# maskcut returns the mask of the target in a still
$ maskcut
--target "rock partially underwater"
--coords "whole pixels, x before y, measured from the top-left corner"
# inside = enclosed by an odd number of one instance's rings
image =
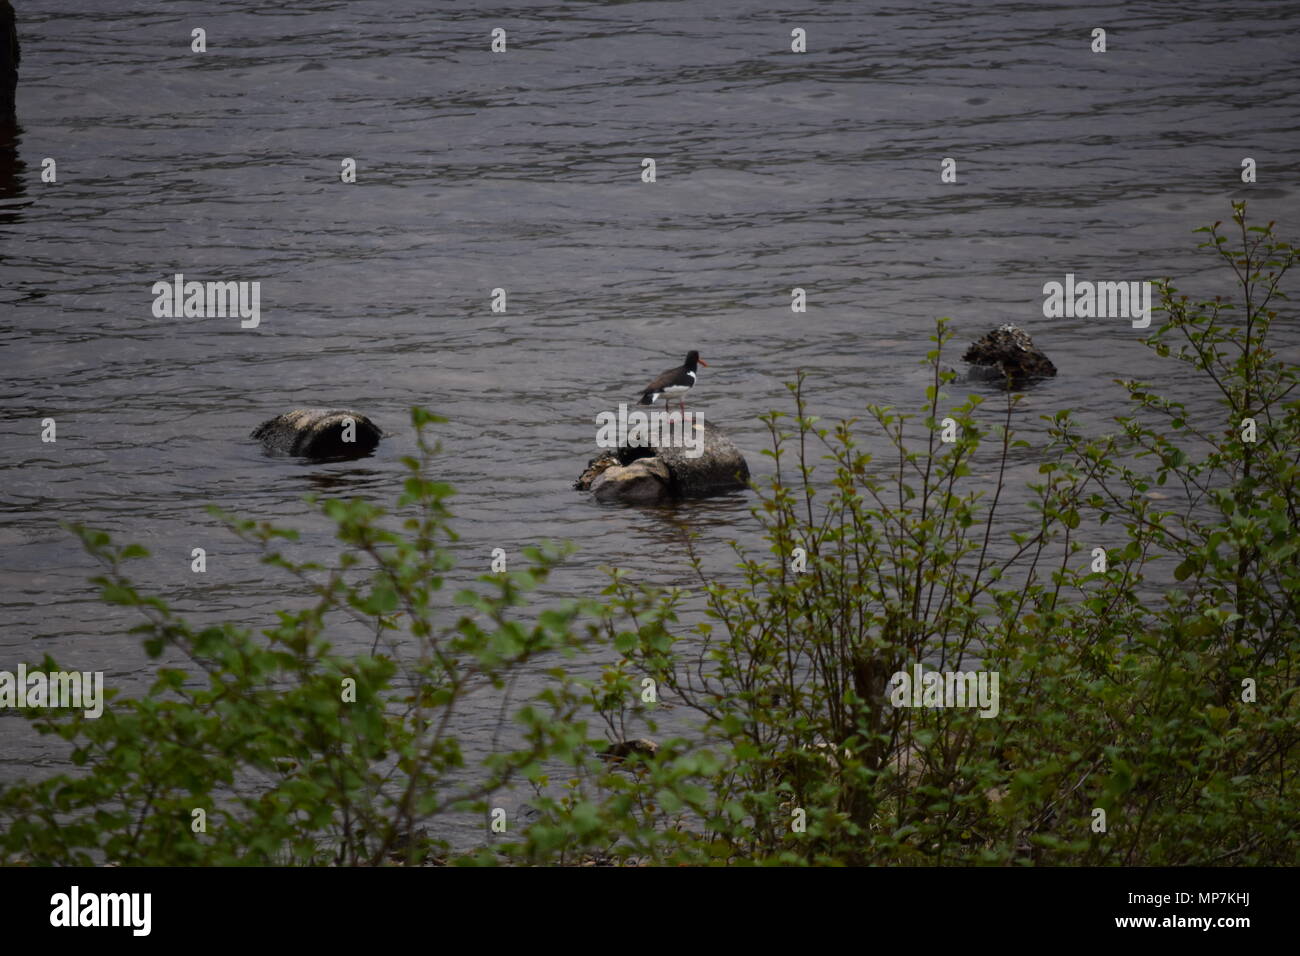
[[[722,431],[707,423],[696,423],[694,427],[702,433],[702,449],[699,457],[689,457],[685,447],[653,444],[645,447],[622,447],[615,453],[603,453],[592,459],[574,486],[578,490],[589,490],[598,501],[644,504],[679,498],[701,498],[748,487],[749,471],[747,463],[737,447]]]
[[[616,741],[596,755],[603,760],[615,764],[620,764],[633,755],[640,755],[648,760],[654,757],[659,749],[658,743],[647,738],[638,738],[631,740]]]
[[[671,497],[672,476],[664,462],[654,456],[635,460],[626,466],[618,464],[616,459],[598,470],[586,487],[599,502],[654,503]]]
[[[346,409],[307,408],[294,410],[263,423],[251,433],[251,437],[260,442],[267,451],[276,454],[319,459],[357,458],[366,455],[375,449],[383,435],[383,431],[365,415]]]
[[[1057,371],[1053,363],[1034,344],[1029,334],[1013,325],[1004,325],[985,335],[970,346],[963,356],[963,360],[972,365],[971,376],[1007,382],[1014,388],[1037,379],[1055,376]]]

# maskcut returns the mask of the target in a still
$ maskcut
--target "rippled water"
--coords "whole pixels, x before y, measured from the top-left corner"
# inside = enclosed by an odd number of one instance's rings
[[[23,53],[16,129],[0,134],[0,670],[50,653],[66,667],[106,671],[109,685],[138,690],[145,671],[137,643],[85,582],[93,567],[58,521],[80,520],[152,549],[140,579],[200,620],[229,618],[258,627],[286,600],[285,586],[203,510],[206,503],[307,528],[304,553],[324,555],[325,528],[300,501],[307,492],[395,497],[400,457],[412,448],[406,408],[419,402],[445,414],[443,474],[458,487],[461,578],[486,570],[491,550],[562,537],[582,548],[547,594],[594,592],[612,563],[659,583],[688,583],[681,530],[695,528],[709,568],[730,567],[729,538],[758,543],[745,494],[656,510],[600,507],[569,487],[592,451],[595,413],[633,399],[648,379],[696,347],[709,363],[691,404],[736,437],[759,476],[768,467],[759,412],[787,404],[783,383],[805,368],[815,409],[826,416],[858,414],[867,402],[913,407],[924,393],[923,357],[935,315],[952,316],[962,344],[1005,320],[1027,327],[1061,372],[1033,391],[1018,422],[1032,441],[1043,437],[1038,415],[1070,407],[1095,424],[1124,409],[1114,377],[1146,377],[1173,388],[1186,373],[1153,359],[1124,319],[1043,319],[1042,283],[1069,273],[1106,281],[1178,276],[1188,291],[1231,291],[1189,231],[1230,214],[1230,198],[1252,198],[1252,215],[1300,235],[1296,149],[1300,115],[1300,5],[1293,3],[938,4],[725,2],[464,4],[400,2],[174,3],[57,1],[20,10]],[[268,459],[246,437],[257,422],[300,404],[357,407],[394,434],[371,459],[327,466]],[[261,326],[243,331],[236,319],[154,319],[150,285],[179,271],[191,278],[262,282]],[[64,749],[0,712],[0,780],[63,764]],[[208,549],[207,575],[190,573],[191,548]],[[791,315],[790,289],[807,289],[808,314]],[[486,742],[486,711],[470,722],[470,743]],[[1108,53],[1090,52],[1092,28],[1108,29]],[[358,183],[339,182],[342,158],[357,159]],[[807,30],[809,53],[790,53],[792,28]],[[508,53],[488,51],[493,27],[507,30]],[[957,159],[958,183],[940,183],[942,158]],[[57,419],[58,444],[39,441],[44,417]],[[1244,156],[1258,161],[1258,183],[1239,181]],[[208,53],[190,52],[192,28],[206,29]],[[44,157],[57,160],[57,184],[39,181]],[[488,308],[495,287],[508,290],[507,314]],[[658,182],[641,182],[642,158],[656,158]],[[1028,453],[1014,477],[1035,472]]]

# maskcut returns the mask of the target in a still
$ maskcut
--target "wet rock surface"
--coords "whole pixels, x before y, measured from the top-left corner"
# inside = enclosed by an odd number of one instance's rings
[[[594,479],[588,488],[598,501],[623,501],[637,503],[653,503],[670,497],[672,477],[666,465],[659,458],[643,458],[626,465],[613,464],[602,470]]]
[[[971,377],[999,380],[1017,386],[1038,379],[1055,376],[1057,371],[1055,366],[1033,342],[1027,332],[1012,325],[1004,325],[985,335],[970,346],[963,356],[963,360],[972,365]]]
[[[749,476],[748,465],[739,449],[724,432],[708,423],[697,423],[695,427],[703,435],[703,453],[692,459],[684,447],[663,447],[654,449],[654,456],[664,463],[672,477],[672,490],[675,496],[687,498],[703,497],[747,487]],[[627,449],[632,454],[642,449]]]
[[[361,457],[373,451],[383,436],[382,430],[363,414],[345,409],[304,408],[294,410],[262,423],[251,434],[269,453],[315,459],[343,459]]]
[[[573,487],[579,490],[589,490],[599,502],[651,503],[678,498],[699,498],[745,488],[748,484],[749,470],[743,455],[734,443],[721,430],[706,422],[695,422],[694,426],[701,453],[693,458],[688,453],[691,449],[683,446],[650,444],[642,447],[621,447],[616,453],[606,452],[594,457]]]
[[[620,464],[619,460],[616,455],[605,453],[592,458],[589,462],[587,467],[573,485],[574,490],[589,490],[596,478],[606,469]]]

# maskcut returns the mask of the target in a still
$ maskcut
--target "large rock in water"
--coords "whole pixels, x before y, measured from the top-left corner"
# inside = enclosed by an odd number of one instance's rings
[[[319,459],[356,458],[374,451],[384,432],[365,415],[346,409],[307,408],[294,410],[263,423],[251,433],[251,437],[261,442],[265,449],[273,453]]]
[[[622,447],[615,453],[604,453],[593,459],[575,485],[578,490],[589,490],[598,501],[646,504],[676,498],[699,498],[748,487],[749,468],[741,452],[725,434],[711,424],[700,422],[693,427],[702,432],[702,451],[698,457],[690,458],[685,447],[652,444],[644,447]]]
[[[1016,387],[1031,380],[1055,376],[1056,369],[1052,362],[1036,347],[1027,333],[1015,326],[1007,324],[993,330],[971,345],[963,356],[963,360],[973,365],[972,374],[992,379],[1000,379]]]

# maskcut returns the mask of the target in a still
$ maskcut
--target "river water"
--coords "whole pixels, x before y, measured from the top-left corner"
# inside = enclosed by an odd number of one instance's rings
[[[1032,391],[1018,423],[1033,446],[1044,434],[1038,416],[1071,407],[1096,426],[1125,409],[1117,376],[1178,388],[1187,372],[1152,355],[1126,319],[1043,318],[1043,283],[1066,276],[1121,282],[1175,276],[1187,292],[1233,291],[1190,230],[1230,215],[1231,198],[1252,199],[1252,216],[1300,234],[1300,3],[1058,3],[654,2],[472,4],[415,2],[169,3],[56,0],[22,5],[18,126],[0,139],[0,670],[52,654],[64,667],[105,671],[108,685],[138,692],[148,672],[126,616],[100,605],[86,579],[95,569],[59,521],[81,521],[150,548],[139,581],[196,618],[266,626],[291,590],[204,511],[207,504],[305,529],[301,556],[329,558],[327,528],[301,501],[310,492],[395,499],[413,402],[447,415],[439,473],[457,487],[459,583],[487,569],[492,549],[566,538],[581,548],[541,598],[598,591],[610,564],[657,583],[690,583],[680,535],[694,528],[707,567],[721,573],[735,565],[727,541],[759,544],[745,494],[663,509],[601,507],[570,487],[592,452],[596,413],[634,400],[649,379],[695,347],[708,362],[690,403],[742,445],[758,477],[770,470],[760,412],[789,405],[783,384],[804,368],[817,414],[858,415],[868,402],[913,407],[924,397],[923,357],[936,315],[951,316],[963,345],[1003,321],[1025,326],[1061,372]],[[262,420],[302,404],[361,409],[392,434],[371,459],[322,466],[266,457],[247,435]],[[244,330],[236,318],[155,318],[151,285],[178,272],[197,279],[261,282],[260,325]],[[63,745],[32,734],[17,713],[0,711],[0,782],[67,767]],[[466,716],[467,744],[486,747],[496,710],[492,702]],[[194,547],[208,550],[206,574],[189,570]],[[792,288],[807,290],[807,313],[791,313]],[[1241,182],[1242,158],[1256,160],[1257,183]],[[366,637],[340,631],[340,647],[357,651]],[[40,441],[44,418],[56,419],[57,443]],[[344,158],[356,160],[357,182],[339,181]],[[192,29],[206,30],[207,53],[191,51]],[[806,30],[807,53],[791,52],[793,29]],[[956,183],[941,182],[942,159],[956,160]],[[1106,53],[1091,51],[1093,28],[1106,29]],[[1031,447],[1012,479],[1036,473]],[[493,29],[506,31],[506,53],[490,51]],[[490,309],[495,288],[507,290],[507,312]],[[46,157],[56,161],[57,182],[41,182]],[[656,160],[656,182],[641,181],[645,157]]]

